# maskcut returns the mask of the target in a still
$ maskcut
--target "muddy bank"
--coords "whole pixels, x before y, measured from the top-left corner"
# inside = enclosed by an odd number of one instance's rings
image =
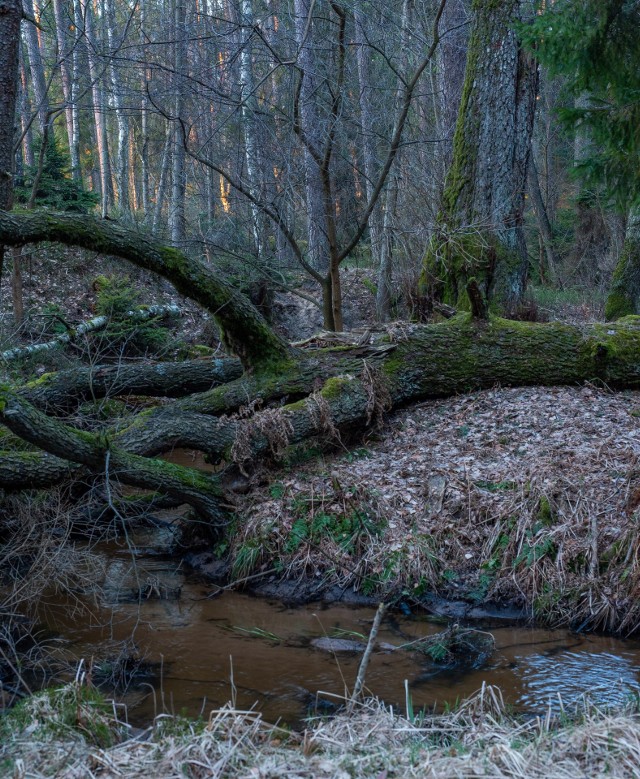
[[[232,563],[230,559],[219,560],[211,552],[191,552],[180,559],[194,575],[215,586],[211,593],[212,598],[229,589],[243,591],[259,597],[277,600],[288,606],[298,606],[316,602],[327,604],[342,604],[354,606],[376,606],[380,599],[372,595],[367,595],[349,586],[345,587],[322,580],[306,578],[293,580],[285,579],[272,573],[256,573],[245,581],[238,582],[231,577]],[[490,621],[518,623],[530,623],[533,618],[533,609],[524,607],[516,602],[497,602],[487,601],[481,604],[458,598],[454,599],[434,594],[425,594],[420,597],[399,591],[388,598],[401,613],[418,611],[453,620]]]

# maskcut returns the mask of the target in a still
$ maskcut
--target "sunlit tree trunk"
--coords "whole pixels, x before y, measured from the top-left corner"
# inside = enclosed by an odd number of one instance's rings
[[[116,36],[116,29],[117,25],[114,0],[104,0],[104,9],[105,23],[109,48],[109,73],[111,85],[111,99],[118,129],[118,135],[116,159],[116,187],[119,207],[123,214],[128,214],[130,210],[129,177],[129,122],[124,106],[122,78],[118,67],[114,62],[114,58],[120,47],[120,42]]]
[[[101,213],[103,217],[107,216],[114,203],[110,158],[107,137],[106,113],[107,109],[102,86],[102,78],[103,74],[96,55],[96,39],[93,20],[93,11],[89,0],[74,0],[74,8],[76,24],[84,31],[84,38],[91,85],[92,103],[99,169],[101,202]]]

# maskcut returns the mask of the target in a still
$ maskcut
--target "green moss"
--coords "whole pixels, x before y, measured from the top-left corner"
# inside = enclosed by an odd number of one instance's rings
[[[30,381],[25,384],[25,389],[36,389],[48,386],[55,378],[58,374],[55,372],[46,372],[36,379]]]
[[[87,685],[71,684],[63,687],[49,689],[28,698],[21,702],[0,719],[0,741],[18,738],[28,729],[30,739],[35,741],[48,738],[67,738],[75,736],[81,737],[98,746],[104,748],[111,746],[116,740],[119,730],[113,719],[113,707],[96,688]]]
[[[540,524],[546,527],[554,524],[555,518],[549,501],[546,496],[541,496],[538,507],[537,518]]]
[[[609,294],[605,306],[605,318],[608,322],[638,313],[638,299],[640,295],[640,244],[628,237],[622,252],[612,278]]]
[[[328,379],[323,386],[320,394],[327,400],[330,400],[338,398],[350,384],[353,380],[353,377],[349,376],[341,376]]]

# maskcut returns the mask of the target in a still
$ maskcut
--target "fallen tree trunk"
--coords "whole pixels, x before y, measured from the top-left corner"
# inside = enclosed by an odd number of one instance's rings
[[[69,427],[45,415],[10,389],[0,394],[0,419],[14,434],[49,453],[130,484],[172,496],[192,505],[200,515],[217,524],[223,523],[225,496],[221,479],[151,458],[177,447],[194,448],[230,466],[249,468],[256,458],[266,455],[277,457],[289,446],[315,436],[335,437],[346,431],[364,431],[383,411],[423,399],[503,384],[561,384],[599,381],[616,388],[640,386],[640,320],[632,318],[609,325],[576,326],[561,324],[529,324],[497,319],[477,323],[467,314],[443,324],[420,326],[402,343],[354,349],[320,350],[311,356],[303,355],[282,375],[246,376],[208,392],[193,394],[183,400],[138,414],[127,427],[92,434]],[[228,411],[239,401],[260,401],[253,414],[219,418],[210,414],[212,394],[216,393],[219,401],[226,396]],[[0,486],[16,488],[16,479],[0,469]]]
[[[402,339],[394,341],[393,332],[379,334],[377,343],[361,346],[297,350],[281,342],[251,305],[223,284],[218,288],[227,294],[224,317],[218,317],[227,343],[241,345],[236,349],[248,370],[241,374],[238,361],[135,367],[60,374],[18,390],[7,386],[0,388],[0,422],[37,450],[32,453],[6,453],[0,456],[0,486],[16,489],[19,474],[46,464],[38,478],[24,487],[42,486],[63,474],[66,462],[107,479],[115,479],[190,504],[200,516],[216,526],[226,522],[225,471],[212,476],[154,458],[178,446],[200,450],[230,468],[249,469],[255,459],[268,455],[277,459],[291,445],[315,436],[336,440],[343,432],[361,432],[378,420],[384,411],[431,397],[438,397],[497,385],[572,384],[595,380],[616,389],[640,387],[640,318],[630,316],[613,324],[576,325],[523,323],[496,318],[478,319],[463,313],[445,323],[407,327]],[[172,403],[141,412],[126,423],[92,432],[79,430],[43,412],[71,408],[80,400],[130,392],[177,397]],[[56,215],[33,221],[33,215],[0,214],[0,241],[18,243],[41,236],[65,241],[66,230],[78,225],[65,242],[90,245],[89,221],[60,221]],[[123,229],[100,224],[102,238],[90,248],[107,247],[109,252],[129,259],[140,241],[145,249],[135,253],[135,261],[142,265],[152,256],[147,267],[180,282],[180,289],[196,300],[213,300],[198,287],[188,287],[183,270],[173,277],[162,264],[163,249]],[[267,334],[264,357],[255,341],[243,349],[244,313],[250,311],[250,332]],[[188,278],[220,284],[215,274],[193,270]],[[189,260],[188,268],[200,266],[195,260]]]
[[[46,351],[52,350],[77,341],[80,336],[106,329],[110,322],[110,317],[102,315],[93,318],[66,332],[48,341],[10,349],[0,353],[0,360],[9,361]],[[126,317],[133,322],[165,317],[169,315],[176,316],[182,314],[182,309],[176,305],[170,305],[166,306],[154,305],[133,310],[126,313]]]
[[[168,279],[178,291],[201,305],[212,314],[220,326],[225,343],[243,362],[246,367],[264,366],[287,360],[290,348],[268,325],[261,315],[244,296],[216,274],[211,267],[189,257],[175,248],[168,247],[143,234],[123,227],[117,223],[89,216],[43,212],[20,213],[0,211],[0,244],[19,246],[47,241],[76,246],[129,260],[133,264]]]
[[[208,358],[172,363],[100,365],[45,374],[38,379],[25,385],[21,390],[20,395],[40,409],[56,415],[68,412],[84,402],[124,396],[168,397],[175,398],[206,391],[239,378],[243,372],[240,362],[235,359]]]

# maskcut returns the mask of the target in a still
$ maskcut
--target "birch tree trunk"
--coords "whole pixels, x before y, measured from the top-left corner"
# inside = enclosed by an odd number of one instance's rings
[[[62,87],[65,106],[65,120],[69,150],[72,179],[80,181],[79,139],[78,112],[73,87],[73,82],[76,77],[72,50],[76,47],[72,38],[70,42],[67,32],[72,20],[67,17],[67,11],[61,0],[53,0],[53,5],[57,45]]]
[[[186,0],[174,0],[173,9],[174,48],[173,53],[173,112],[174,120],[172,129],[171,160],[171,194],[169,208],[169,230],[172,243],[177,246],[184,243],[186,239],[185,197],[186,191],[186,157],[180,121],[184,119],[184,90],[183,75],[188,75],[188,53],[186,23]]]
[[[22,27],[27,49],[36,111],[38,116],[40,132],[43,136],[45,127],[49,122],[49,104],[44,67],[37,29],[33,21],[27,21]],[[35,12],[33,0],[23,0],[23,5],[25,12],[31,19],[35,19]]]
[[[107,216],[114,203],[110,158],[107,139],[106,108],[102,86],[102,74],[96,54],[96,40],[93,21],[93,13],[90,0],[74,0],[74,9],[76,24],[79,28],[84,30],[84,37],[91,84],[92,102],[99,168],[101,203],[101,214],[103,218]]]
[[[251,203],[252,227],[256,255],[259,260],[263,259],[266,241],[264,216],[256,201],[263,201],[263,189],[264,173],[259,145],[257,121],[258,113],[258,104],[253,73],[253,48],[254,24],[252,0],[241,0],[241,19],[242,31],[240,47],[240,80],[241,90],[240,95],[246,167],[249,190],[253,199]]]
[[[119,70],[114,61],[114,57],[121,46],[116,36],[116,29],[117,25],[114,0],[104,0],[104,12],[109,50],[109,73],[111,84],[112,102],[118,128],[118,136],[116,162],[116,187],[119,207],[124,215],[130,214],[129,175],[128,157],[129,153],[129,121],[124,109],[123,86]]]
[[[452,165],[447,176],[436,234],[426,254],[422,278],[422,288],[428,298],[463,307],[469,306],[466,290],[469,279],[476,278],[484,295],[505,312],[516,311],[524,294],[528,264],[522,227],[527,170],[536,98],[537,64],[520,46],[514,27],[532,7],[530,0],[508,0],[499,3],[474,0],[472,7],[474,16],[469,45],[462,98],[455,132]]]
[[[31,168],[35,168],[35,159],[34,154],[31,107],[29,98],[28,79],[24,59],[22,55],[22,46],[19,46],[20,52],[20,60],[19,67],[20,71],[19,86],[18,107],[20,118],[22,141],[22,148],[24,163]]]

